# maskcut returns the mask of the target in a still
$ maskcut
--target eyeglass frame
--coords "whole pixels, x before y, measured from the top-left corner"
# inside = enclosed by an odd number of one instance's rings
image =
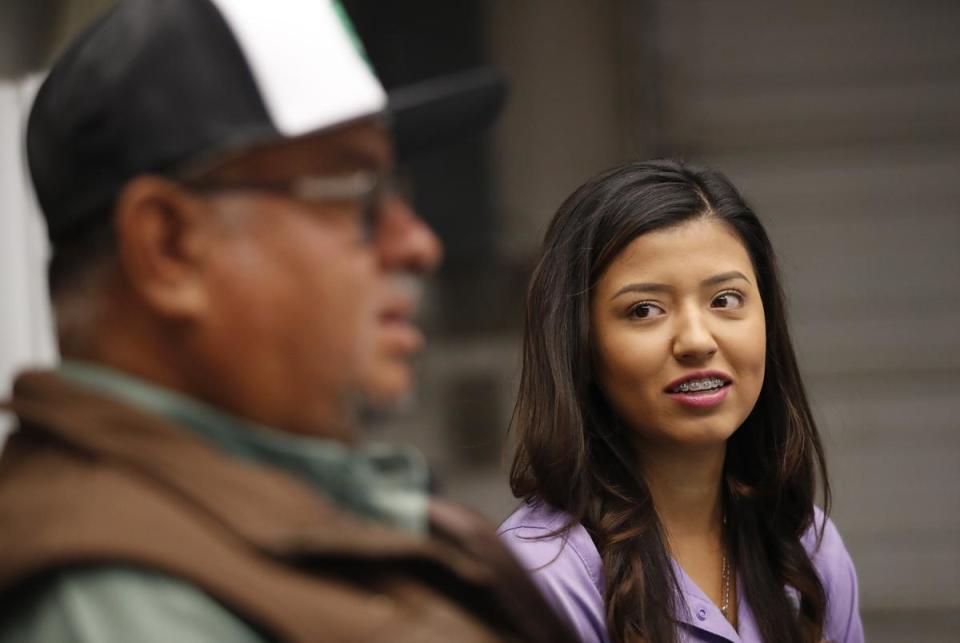
[[[402,193],[399,188],[400,180],[396,173],[367,170],[358,170],[347,174],[337,175],[301,175],[288,180],[266,181],[221,181],[198,178],[180,179],[181,183],[190,189],[201,192],[212,191],[233,191],[254,190],[280,194],[306,203],[359,202],[361,207],[360,222],[365,241],[372,239],[386,198]]]

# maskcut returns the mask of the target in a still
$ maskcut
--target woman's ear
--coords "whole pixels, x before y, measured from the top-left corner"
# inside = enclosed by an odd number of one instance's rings
[[[129,181],[120,194],[115,205],[115,233],[121,273],[133,291],[147,307],[162,317],[186,320],[202,315],[209,302],[204,266],[210,247],[209,205],[170,180],[154,175],[141,175]]]

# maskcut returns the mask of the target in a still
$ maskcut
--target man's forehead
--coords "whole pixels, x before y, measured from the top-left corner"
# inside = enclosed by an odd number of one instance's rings
[[[226,161],[210,173],[214,178],[225,180],[239,180],[244,178],[281,179],[304,175],[319,175],[343,173],[361,169],[381,171],[391,168],[393,164],[393,147],[390,131],[383,120],[370,118],[354,122],[335,129],[277,143],[254,147]]]

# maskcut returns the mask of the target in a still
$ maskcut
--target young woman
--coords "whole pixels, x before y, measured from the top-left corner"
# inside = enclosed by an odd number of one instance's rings
[[[511,473],[512,492],[526,502],[501,526],[500,534],[529,569],[548,598],[587,642],[762,641],[768,643],[862,641],[854,566],[835,527],[814,504],[818,482],[827,508],[829,492],[822,448],[791,346],[774,254],[760,221],[721,173],[669,160],[628,164],[591,179],[566,200],[552,220],[528,294],[521,383],[515,418],[517,446]]]

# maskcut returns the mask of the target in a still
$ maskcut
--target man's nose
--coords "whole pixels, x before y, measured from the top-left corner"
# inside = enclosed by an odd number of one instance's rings
[[[377,227],[376,236],[376,243],[382,264],[388,271],[400,270],[417,274],[429,273],[437,267],[442,259],[443,251],[442,243],[429,225],[417,215],[407,201],[402,196],[389,197]]]
[[[696,363],[704,361],[713,356],[717,351],[718,346],[701,310],[689,310],[684,312],[677,317],[676,328],[673,344],[673,356],[679,361],[685,363]]]

